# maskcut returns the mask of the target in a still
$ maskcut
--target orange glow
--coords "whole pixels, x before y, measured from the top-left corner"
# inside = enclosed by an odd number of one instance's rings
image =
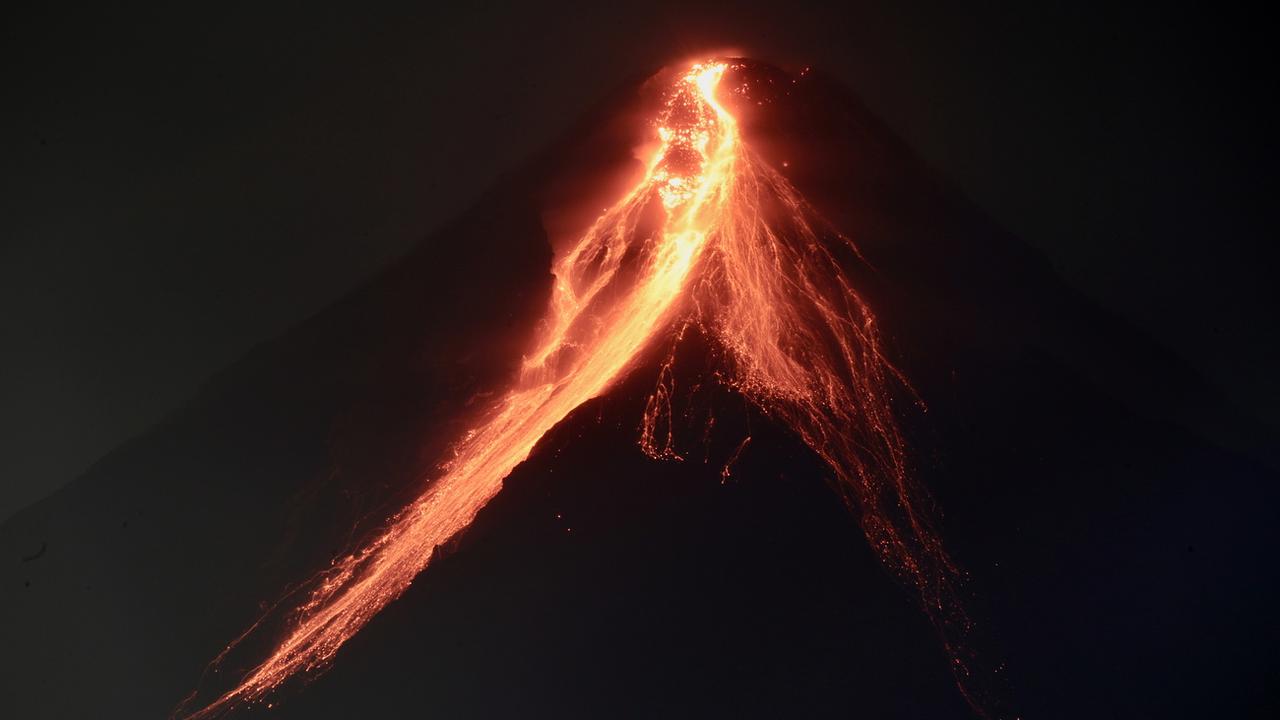
[[[543,436],[583,402],[600,395],[624,375],[644,349],[661,340],[675,345],[691,327],[703,332],[721,347],[728,382],[767,414],[787,425],[829,465],[847,499],[857,506],[867,538],[888,566],[920,590],[923,602],[949,644],[962,617],[948,598],[953,569],[925,517],[916,508],[903,444],[891,406],[889,385],[900,378],[881,353],[874,317],[859,298],[830,244],[855,252],[848,240],[826,228],[784,177],[757,158],[743,143],[735,120],[716,98],[717,86],[729,66],[724,61],[695,64],[674,82],[658,123],[659,149],[647,164],[644,178],[555,260],[552,295],[538,335],[511,387],[454,447],[452,459],[437,477],[362,550],[337,559],[315,584],[280,643],[238,685],[190,717],[202,719],[263,698],[291,676],[319,669],[382,608],[401,595],[439,547],[466,528]],[[659,369],[658,383],[642,418],[640,446],[653,457],[678,458],[671,432],[672,352]],[[721,472],[725,479],[751,440],[746,437]]]
[[[555,286],[539,344],[525,358],[519,379],[486,417],[458,442],[442,475],[430,483],[423,494],[388,523],[385,531],[360,551],[335,560],[298,612],[296,622],[270,655],[234,688],[190,718],[210,717],[237,705],[258,701],[292,675],[320,668],[385,605],[398,597],[429,563],[434,550],[469,525],[479,510],[497,493],[504,478],[527,457],[540,438],[578,406],[601,393],[626,370],[641,349],[670,322],[692,271],[706,249],[709,231],[721,216],[737,156],[738,132],[734,120],[713,98],[725,64],[694,65],[677,83],[668,100],[658,133],[662,143],[642,182],[594,223],[577,244],[554,263]],[[650,237],[638,237],[637,226],[655,191],[666,210],[664,227]],[[641,269],[624,268],[623,259],[639,242]]]

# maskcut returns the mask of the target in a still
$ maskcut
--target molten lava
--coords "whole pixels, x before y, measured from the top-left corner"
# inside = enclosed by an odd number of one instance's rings
[[[908,475],[905,447],[891,408],[890,382],[901,379],[881,353],[875,322],[828,244],[849,242],[826,228],[789,183],[745,147],[735,120],[715,96],[726,62],[696,64],[674,82],[658,123],[659,146],[638,185],[604,213],[555,263],[552,296],[537,337],[511,387],[454,446],[451,460],[418,498],[391,519],[365,548],[336,560],[317,580],[281,640],[236,686],[190,717],[208,718],[238,705],[260,701],[290,677],[323,667],[349,638],[405,589],[429,563],[436,548],[464,530],[547,432],[583,403],[602,394],[628,371],[644,350],[661,341],[677,344],[691,325],[715,341],[722,353],[726,380],[766,414],[786,424],[828,464],[847,498],[857,508],[868,539],[887,565],[920,591],[923,603],[951,649],[958,676],[966,672],[956,644],[968,622],[949,597],[954,571],[919,504]],[[654,457],[676,457],[670,430],[671,354],[662,369],[642,421],[640,446]]]

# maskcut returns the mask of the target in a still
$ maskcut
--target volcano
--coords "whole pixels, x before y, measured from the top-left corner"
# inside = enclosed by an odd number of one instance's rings
[[[6,610],[27,621],[5,629],[8,690],[21,717],[158,717],[189,713],[299,716],[828,716],[912,717],[1138,715],[1244,714],[1272,702],[1274,627],[1257,627],[1277,588],[1266,509],[1275,506],[1274,471],[1207,441],[1201,423],[1235,421],[1192,372],[1063,285],[1046,264],[931,173],[839,85],[818,73],[737,60],[677,68],[619,92],[556,145],[371,283],[217,377],[181,412],[4,526]],[[636,153],[644,122],[657,110],[658,148]],[[784,249],[757,255],[733,238],[776,238]]]

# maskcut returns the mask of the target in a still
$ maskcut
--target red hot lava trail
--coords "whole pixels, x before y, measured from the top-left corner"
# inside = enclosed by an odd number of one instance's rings
[[[918,502],[907,471],[906,450],[891,409],[890,386],[899,377],[882,355],[874,319],[818,231],[822,223],[789,183],[744,146],[735,118],[717,101],[716,90],[728,62],[695,64],[674,81],[657,124],[660,146],[647,164],[644,177],[554,261],[555,284],[538,338],[525,357],[517,380],[453,446],[452,458],[437,476],[362,549],[337,559],[314,582],[279,642],[231,689],[187,718],[208,718],[244,704],[258,702],[291,677],[322,668],[381,609],[401,595],[432,558],[434,550],[466,528],[541,438],[580,404],[602,394],[631,368],[642,351],[659,340],[676,343],[693,324],[721,346],[728,382],[767,414],[789,426],[831,469],[848,500],[856,506],[868,539],[887,566],[916,588],[963,675],[963,658],[955,646],[967,623],[950,596],[955,572]],[[670,434],[670,359],[642,418],[641,447],[654,457],[675,457]],[[660,207],[661,227],[650,233],[640,226]]]

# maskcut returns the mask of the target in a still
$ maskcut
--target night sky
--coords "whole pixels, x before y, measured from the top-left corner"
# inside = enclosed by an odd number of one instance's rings
[[[695,52],[724,49],[783,63],[816,65],[845,82],[926,160],[1005,226],[1045,254],[1070,283],[1179,354],[1245,410],[1275,429],[1280,390],[1270,370],[1277,364],[1269,205],[1263,195],[1272,153],[1257,106],[1271,92],[1257,20],[1216,3],[1152,10],[1113,3],[788,3],[700,9],[689,3],[604,3],[594,7],[476,9],[425,3],[341,12],[295,3],[128,9],[59,6],[7,11],[0,28],[0,126],[0,359],[0,519],[54,491],[124,440],[145,431],[191,395],[209,375],[328,304],[471,204],[492,182],[562,134],[582,111],[622,84]],[[1225,435],[1218,441],[1258,448],[1260,440]]]

